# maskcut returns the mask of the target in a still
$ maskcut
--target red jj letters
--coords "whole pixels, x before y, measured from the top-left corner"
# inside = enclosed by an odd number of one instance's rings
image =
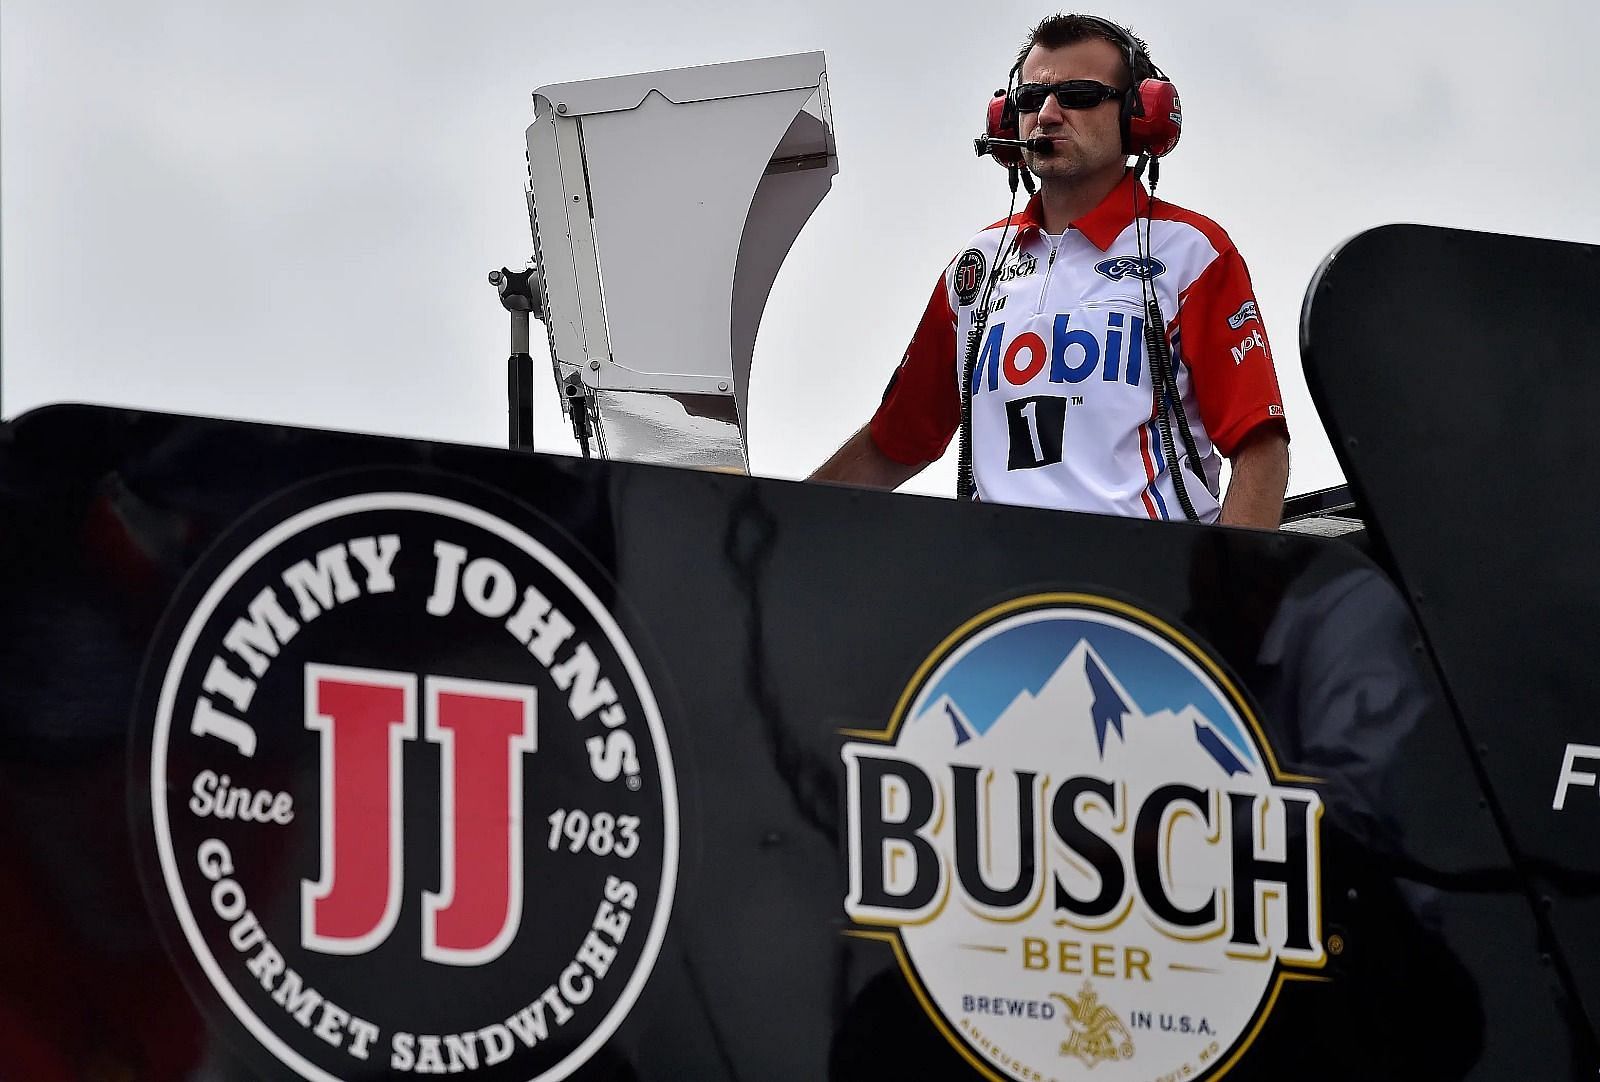
[[[363,954],[379,947],[392,933],[401,907],[404,845],[401,755],[404,742],[418,737],[417,678],[411,674],[322,665],[307,665],[305,725],[320,735],[321,877],[302,883],[302,945],[309,950],[341,955]],[[441,766],[440,892],[423,891],[421,953],[425,959],[449,965],[481,966],[500,956],[516,936],[523,903],[522,755],[536,750],[535,689],[526,686],[430,676],[422,680],[423,738],[439,746]]]

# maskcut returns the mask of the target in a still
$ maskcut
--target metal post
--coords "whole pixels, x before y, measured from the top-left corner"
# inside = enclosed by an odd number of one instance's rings
[[[489,273],[489,282],[497,287],[502,304],[511,314],[511,346],[508,361],[508,446],[513,449],[534,450],[532,403],[533,364],[529,349],[529,313],[542,314],[542,306],[532,268],[518,271],[502,268]]]

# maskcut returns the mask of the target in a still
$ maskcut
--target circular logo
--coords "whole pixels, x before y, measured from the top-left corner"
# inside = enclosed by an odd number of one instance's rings
[[[1248,706],[1219,668],[1180,633],[1130,605],[1083,595],[1040,595],[999,606],[960,629],[922,666],[883,733],[859,733],[844,747],[850,820],[850,890],[845,909],[865,935],[891,941],[921,1004],[958,1051],[991,1080],[1091,1077],[1105,1081],[1220,1077],[1241,1057],[1274,1002],[1280,981],[1321,968],[1318,831],[1322,802],[1307,780],[1281,774]]]
[[[645,984],[665,933],[677,870],[677,807],[672,766],[658,705],[634,651],[587,579],[555,551],[568,543],[537,520],[519,526],[473,502],[410,490],[342,494],[251,531],[188,586],[169,654],[151,659],[141,713],[151,732],[148,786],[159,882],[203,979],[257,1043],[302,1078],[318,1080],[414,1073],[524,1082],[563,1079],[591,1058],[617,1029]]]
[[[976,248],[969,248],[962,253],[955,263],[953,282],[959,306],[971,305],[977,298],[982,286],[986,263],[984,254]]]

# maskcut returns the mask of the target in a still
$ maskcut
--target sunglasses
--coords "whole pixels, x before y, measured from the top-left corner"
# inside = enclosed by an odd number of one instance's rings
[[[1053,84],[1024,83],[1017,86],[1011,95],[1018,113],[1033,113],[1039,111],[1052,94],[1061,108],[1070,110],[1089,109],[1109,100],[1120,98],[1123,94],[1122,90],[1091,80],[1071,80]]]

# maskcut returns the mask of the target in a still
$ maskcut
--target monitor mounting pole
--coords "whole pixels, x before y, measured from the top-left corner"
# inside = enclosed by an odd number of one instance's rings
[[[535,273],[530,269],[516,271],[503,267],[488,274],[489,282],[497,288],[501,303],[511,316],[511,342],[508,362],[509,448],[533,451],[532,401],[533,362],[529,352],[529,324],[530,314],[543,318],[543,305]]]

